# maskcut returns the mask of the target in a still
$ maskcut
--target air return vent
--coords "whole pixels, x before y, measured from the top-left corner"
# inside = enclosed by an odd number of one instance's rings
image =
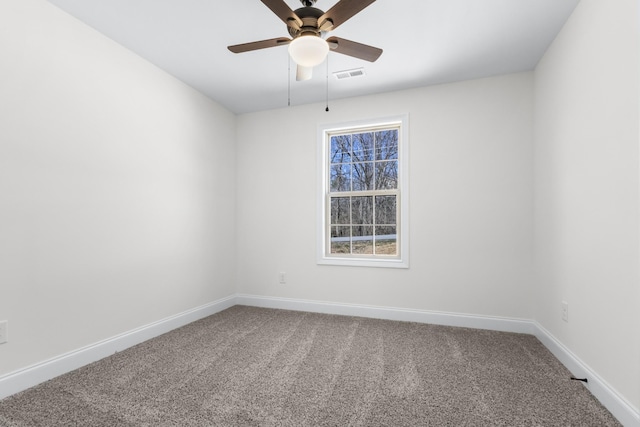
[[[335,78],[339,80],[343,80],[348,78],[359,77],[364,76],[365,74],[364,68],[358,68],[356,69],[347,70],[335,72],[332,74],[336,77]]]

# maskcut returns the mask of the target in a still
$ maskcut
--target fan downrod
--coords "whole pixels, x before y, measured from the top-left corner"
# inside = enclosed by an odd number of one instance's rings
[[[317,0],[300,0],[300,1],[304,7],[310,7],[314,5],[315,4]]]

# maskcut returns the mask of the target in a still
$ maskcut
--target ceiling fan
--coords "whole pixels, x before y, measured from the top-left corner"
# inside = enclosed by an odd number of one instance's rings
[[[334,36],[324,39],[326,33],[333,30],[374,2],[376,0],[341,0],[326,12],[313,7],[317,0],[300,0],[303,6],[294,11],[282,0],[260,0],[287,25],[288,32],[292,38],[282,37],[230,46],[227,48],[234,53],[238,53],[285,45],[289,45],[289,54],[297,65],[296,80],[307,80],[311,78],[313,67],[323,62],[330,50],[371,62],[376,61],[382,53],[381,49]]]

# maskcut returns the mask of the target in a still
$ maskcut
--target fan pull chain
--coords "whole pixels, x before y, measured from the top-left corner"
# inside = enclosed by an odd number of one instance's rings
[[[287,51],[288,65],[288,73],[287,77],[288,85],[288,107],[292,106],[291,105],[291,60],[290,56]]]
[[[329,113],[329,55],[327,55],[326,60],[326,107],[325,111]]]

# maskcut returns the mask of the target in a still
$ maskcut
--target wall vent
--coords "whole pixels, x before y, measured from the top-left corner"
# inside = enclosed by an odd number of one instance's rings
[[[336,79],[341,80],[349,78],[358,77],[364,76],[365,74],[364,68],[359,68],[355,69],[347,70],[335,72],[332,74],[334,75]]]

